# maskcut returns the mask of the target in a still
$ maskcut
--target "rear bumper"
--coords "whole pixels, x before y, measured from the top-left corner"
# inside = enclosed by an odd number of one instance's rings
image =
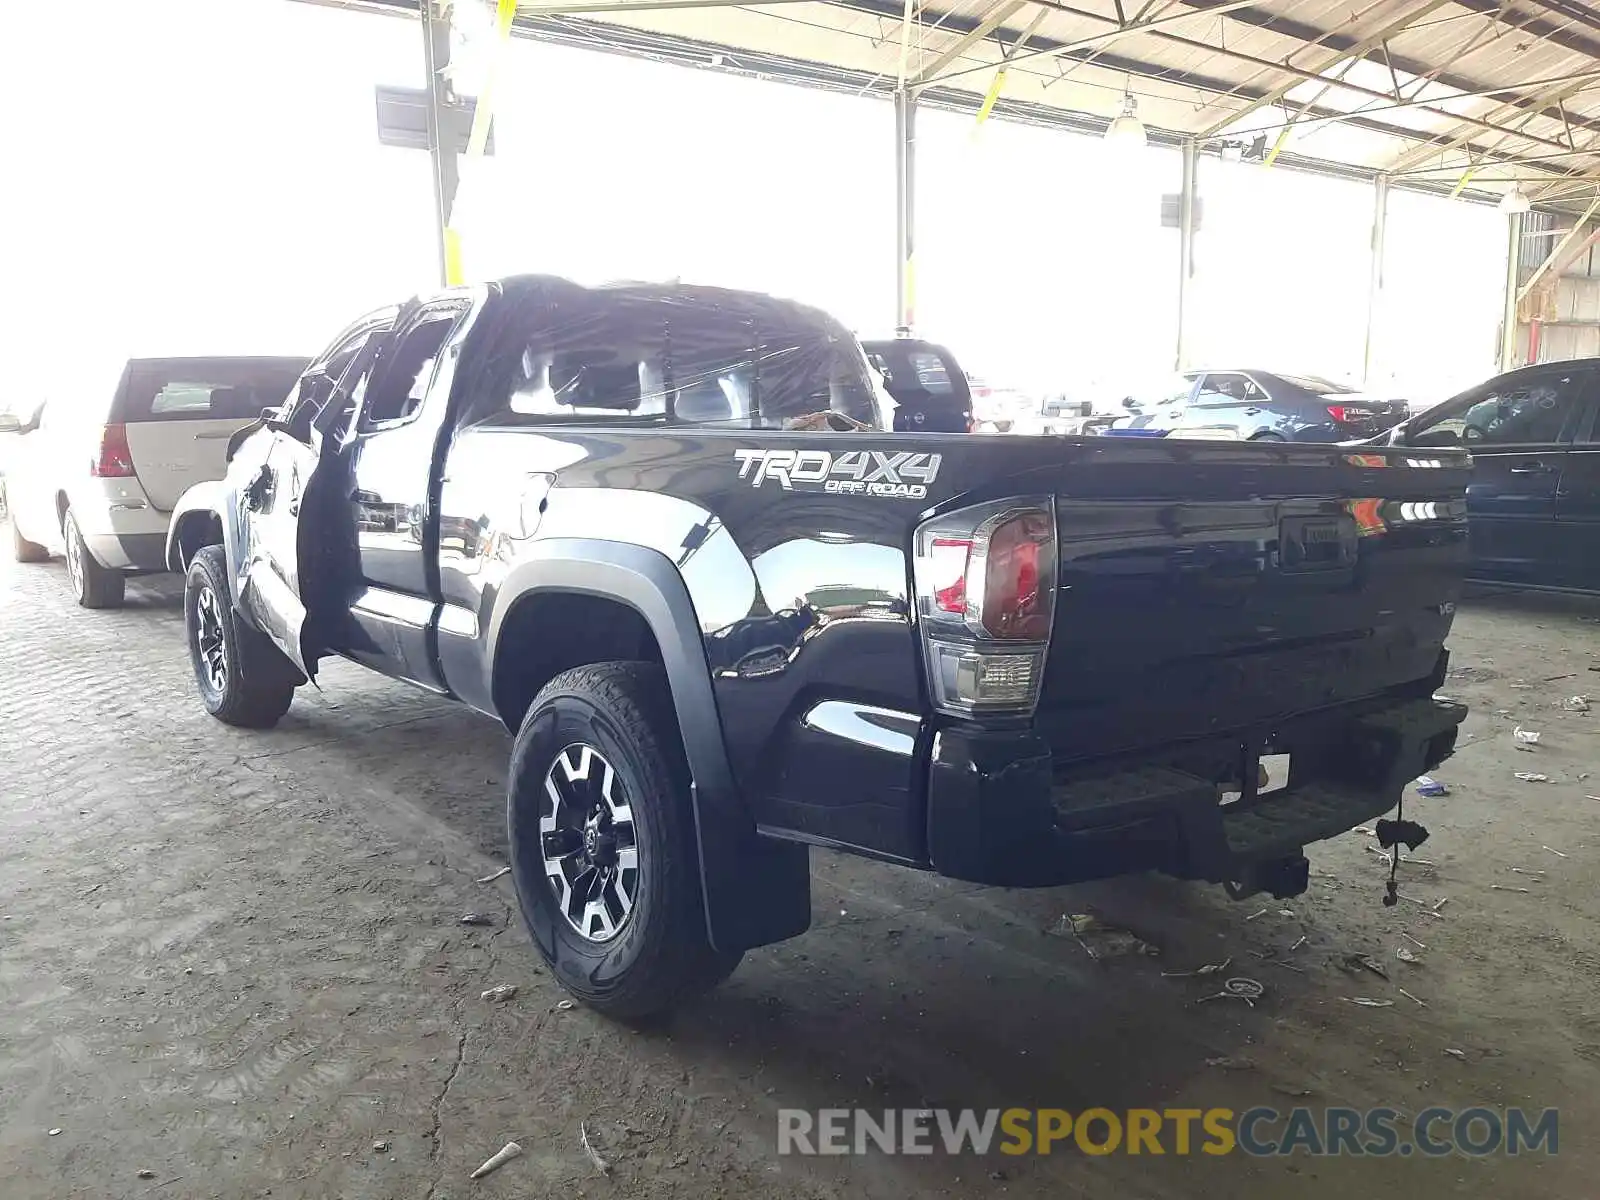
[[[1186,746],[1142,756],[1137,762],[1088,765],[1057,774],[1046,742],[1031,734],[954,729],[938,734],[932,751],[928,795],[928,848],[933,868],[946,876],[1002,886],[1051,886],[1153,869],[1184,878],[1224,881],[1245,879],[1250,865],[1298,855],[1306,844],[1337,835],[1396,806],[1407,783],[1451,755],[1466,708],[1454,702],[1423,698],[1347,707],[1299,719],[1272,731],[1272,739],[1246,738],[1208,747]],[[1266,750],[1294,754],[1288,787],[1221,807],[1215,777],[1195,773],[1196,762],[1234,754],[1252,777],[1256,754]]]
[[[165,571],[165,539],[169,514],[154,508],[135,478],[97,479],[73,489],[68,499],[85,545],[96,560],[109,569],[136,571]]]

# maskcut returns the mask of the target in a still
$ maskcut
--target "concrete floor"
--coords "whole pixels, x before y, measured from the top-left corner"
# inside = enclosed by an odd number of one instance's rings
[[[1145,877],[1089,887],[1008,894],[821,853],[813,856],[815,922],[805,938],[753,953],[729,983],[658,1030],[627,1030],[562,1001],[515,918],[509,881],[476,882],[501,865],[505,735],[486,720],[340,665],[269,734],[229,730],[203,714],[184,653],[175,580],[136,584],[124,611],[89,612],[70,605],[62,567],[3,563],[0,574],[0,1194],[11,1200],[65,1197],[879,1197],[928,1196],[1543,1197],[1592,1195],[1600,1072],[1599,839],[1600,737],[1600,605],[1521,599],[1476,600],[1458,618],[1451,691],[1475,706],[1462,752],[1439,772],[1454,794],[1407,805],[1434,833],[1401,890],[1444,909],[1379,907],[1384,867],[1360,833],[1315,848],[1313,889],[1292,903],[1229,902],[1218,890]],[[1561,1154],[1481,1159],[1124,1156],[792,1158],[775,1154],[779,1107],[1288,1107],[1560,1106]],[[1062,915],[1092,909],[1162,953],[1095,963],[1073,939],[1048,935]],[[1215,982],[1161,975],[1227,959],[1267,987],[1261,1004],[1195,1003]],[[470,1169],[512,1138],[526,1153],[484,1181],[468,1182]],[[1339,969],[1350,953],[1382,960],[1391,978]],[[481,990],[508,981],[522,990],[504,1006],[479,1000]],[[1594,713],[1564,713],[1560,700],[1593,687]],[[1544,734],[1531,754],[1512,748],[1517,721]],[[579,1143],[583,1130],[613,1169],[600,1175]],[[493,929],[458,925],[467,911],[491,913]],[[1541,770],[1553,783],[1521,783],[1514,771]],[[1355,995],[1395,1001],[1382,1009],[1351,1004]]]

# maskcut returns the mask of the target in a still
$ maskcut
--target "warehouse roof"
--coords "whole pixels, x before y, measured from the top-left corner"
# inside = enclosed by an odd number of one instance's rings
[[[1398,185],[1491,196],[1518,184],[1539,204],[1585,207],[1600,184],[1600,12],[1586,0],[1053,0],[773,0],[734,5],[715,0],[540,0],[520,3],[514,31],[543,40],[868,94],[908,87],[933,107],[974,111],[993,93],[994,115],[1093,132],[1104,128],[1131,97],[1156,142],[1198,138],[1204,150],[1362,176],[1388,172]],[[346,7],[415,11],[418,0],[322,0]]]

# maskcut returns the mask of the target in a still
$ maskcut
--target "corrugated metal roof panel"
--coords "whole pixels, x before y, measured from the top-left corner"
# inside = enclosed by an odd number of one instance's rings
[[[1432,177],[1449,185],[1474,166],[1489,179],[1525,175],[1536,195],[1555,197],[1568,182],[1600,181],[1600,12],[1585,0],[914,0],[909,42],[902,48],[905,0],[775,0],[743,6],[655,8],[640,6],[560,16],[551,3],[518,16],[519,29],[532,36],[711,66],[865,91],[891,92],[906,79],[946,106],[976,106],[1006,66],[999,113],[1090,129],[1120,111],[1125,90],[1137,97],[1141,119],[1168,137],[1283,136],[1284,153],[1359,172],[1402,172],[1401,183]],[[417,0],[342,0],[377,8],[415,8]]]

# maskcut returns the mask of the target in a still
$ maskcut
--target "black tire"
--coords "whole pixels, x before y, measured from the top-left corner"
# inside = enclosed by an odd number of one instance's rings
[[[299,671],[263,633],[239,620],[232,608],[224,548],[215,545],[202,548],[192,559],[186,578],[184,608],[186,640],[200,695],[208,713],[224,723],[245,728],[270,728],[286,713],[300,680]],[[220,662],[214,655],[220,646]]]
[[[102,609],[119,607],[124,603],[126,578],[122,573],[102,566],[89,551],[84,542],[73,513],[70,508],[64,514],[62,527],[69,582],[79,605],[90,609]]]
[[[665,674],[657,664],[609,661],[561,673],[541,690],[526,714],[512,749],[508,804],[510,859],[520,907],[535,943],[557,980],[578,999],[608,1016],[632,1021],[658,1014],[715,986],[736,968],[743,954],[718,952],[708,943],[687,767]],[[557,885],[547,873],[545,851],[562,851],[558,835],[584,843],[588,835],[559,823],[586,804],[601,815],[600,839],[610,830],[612,861],[605,866],[605,845],[573,851],[558,862],[572,906],[589,891],[584,879],[598,880],[602,912],[581,914],[587,933],[564,911]],[[546,792],[546,780],[563,773],[575,802],[559,809]],[[631,830],[603,815],[617,799],[628,808]],[[627,867],[616,862],[631,844],[635,853],[630,890]],[[613,772],[610,802],[602,795],[605,766]],[[574,784],[568,774],[575,763],[585,767],[585,776]],[[541,834],[541,816],[558,824],[555,833]],[[618,917],[616,900],[626,892],[631,903]]]
[[[1281,443],[1287,440],[1281,435],[1274,432],[1264,431],[1253,435],[1249,440],[1257,442],[1274,442]]]
[[[11,529],[14,558],[18,563],[40,563],[48,561],[49,554],[45,547],[24,538],[17,525],[15,515],[11,516]]]

